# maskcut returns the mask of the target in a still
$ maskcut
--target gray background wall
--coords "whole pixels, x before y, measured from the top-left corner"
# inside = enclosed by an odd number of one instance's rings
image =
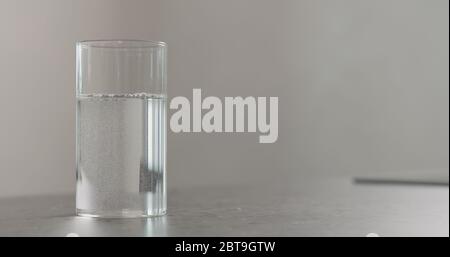
[[[167,41],[169,45],[169,96],[191,96],[193,87],[202,88],[204,95],[229,96],[278,96],[280,100],[279,113],[280,130],[278,142],[270,145],[258,144],[257,134],[169,134],[168,174],[170,188],[204,185],[268,183],[275,182],[295,186],[295,182],[311,175],[344,176],[393,172],[448,172],[449,138],[449,67],[448,0],[370,0],[236,1],[138,1],[0,0],[0,196],[70,192],[75,189],[75,115],[74,42],[85,39],[136,38]]]

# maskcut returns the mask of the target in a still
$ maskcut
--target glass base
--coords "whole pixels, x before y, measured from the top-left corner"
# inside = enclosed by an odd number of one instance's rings
[[[165,209],[155,210],[150,212],[150,211],[129,210],[111,211],[96,211],[80,209],[76,208],[76,215],[79,216],[83,217],[100,218],[110,219],[111,218],[148,218],[162,216],[166,214],[166,210]]]

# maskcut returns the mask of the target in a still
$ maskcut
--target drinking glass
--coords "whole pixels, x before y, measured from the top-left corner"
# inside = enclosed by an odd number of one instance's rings
[[[110,41],[96,40],[76,43],[76,123],[76,214],[82,216],[114,218],[118,217],[144,217],[164,215],[166,211],[166,71],[167,47],[163,42],[132,40],[114,40]]]

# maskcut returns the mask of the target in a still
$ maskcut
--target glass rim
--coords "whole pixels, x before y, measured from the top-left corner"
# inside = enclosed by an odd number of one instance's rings
[[[95,48],[118,49],[141,49],[158,48],[162,48],[167,47],[167,43],[160,41],[145,40],[123,39],[111,39],[105,40],[99,39],[101,40],[87,40],[77,41],[76,44],[78,47],[87,48]]]

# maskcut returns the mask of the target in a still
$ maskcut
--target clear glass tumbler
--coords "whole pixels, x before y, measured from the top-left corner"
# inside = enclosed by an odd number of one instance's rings
[[[76,205],[77,214],[83,216],[112,218],[117,217],[144,217],[164,215],[166,211],[166,183],[165,179],[166,165],[166,44],[162,42],[131,40],[123,40],[105,41],[79,41],[76,46],[76,120],[76,176],[77,180]]]

